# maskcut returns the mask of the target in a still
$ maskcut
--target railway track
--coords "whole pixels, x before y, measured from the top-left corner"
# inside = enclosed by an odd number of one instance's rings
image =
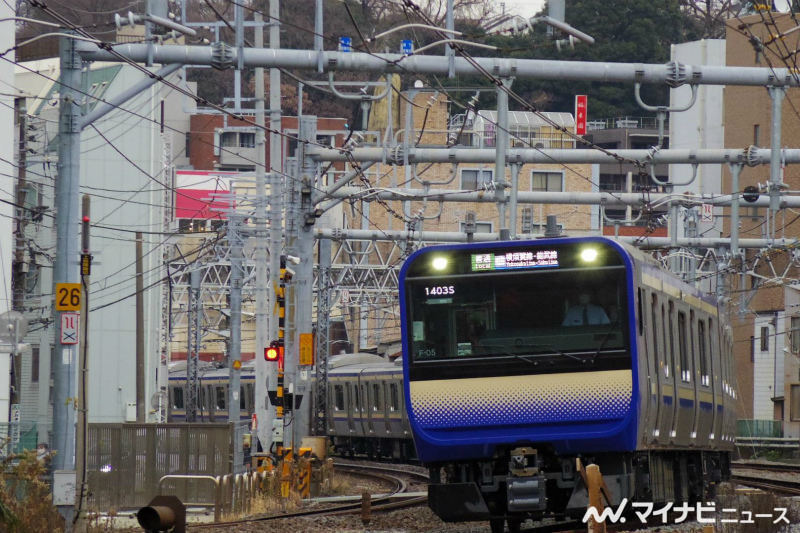
[[[766,479],[762,477],[757,477],[738,475],[732,475],[731,481],[739,484],[761,489],[771,492],[788,495],[800,495],[800,482],[793,480]]]
[[[800,472],[800,464],[772,463],[753,463],[738,461],[730,463],[733,470],[743,469],[764,471],[785,472]]]
[[[403,493],[408,491],[408,483],[407,478],[415,482],[427,482],[427,475],[390,466],[363,465],[355,463],[335,463],[336,471],[350,475],[375,480],[385,483],[392,488],[371,498],[371,512],[376,512],[406,508],[426,504],[427,496],[412,496],[398,499]],[[359,502],[338,504],[322,509],[312,509],[280,514],[258,515],[237,520],[222,522],[195,524],[186,525],[190,529],[207,529],[232,527],[249,524],[295,518],[314,516],[331,516],[356,513],[361,512],[363,503]]]

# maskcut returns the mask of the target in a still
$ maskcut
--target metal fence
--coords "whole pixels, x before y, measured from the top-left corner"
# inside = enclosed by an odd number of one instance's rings
[[[142,424],[136,423],[114,424],[89,424],[88,463],[89,507],[94,510],[103,511],[137,508],[146,505],[159,491],[158,483],[161,477],[172,474],[217,476],[240,472],[244,458],[241,453],[243,431],[247,422],[232,424]],[[177,495],[184,503],[215,501],[214,487],[189,480],[174,480],[164,487],[164,493]],[[235,466],[234,456],[238,459]]]
[[[21,453],[24,451],[36,449],[37,445],[37,424],[33,422],[12,422],[10,423],[0,423],[0,457],[6,457],[10,455]]]
[[[737,437],[760,437],[779,438],[783,437],[783,424],[781,420],[751,419],[741,419],[737,421]]]

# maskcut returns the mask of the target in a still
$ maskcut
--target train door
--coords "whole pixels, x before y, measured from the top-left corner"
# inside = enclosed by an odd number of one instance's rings
[[[648,347],[648,379],[649,389],[648,416],[649,422],[647,428],[649,433],[648,438],[654,440],[659,437],[662,420],[661,398],[663,393],[661,376],[663,369],[662,350],[659,345],[661,338],[659,330],[659,303],[657,295],[651,291],[647,291],[650,296],[649,307],[646,302],[641,305],[641,313],[646,314],[648,318],[645,322],[646,336],[649,340]]]
[[[367,413],[366,406],[367,399],[366,392],[361,375],[357,375],[353,384],[354,398],[353,427],[354,435],[363,436],[367,434],[366,421]]]
[[[691,388],[693,391],[693,403],[692,408],[693,414],[692,429],[690,435],[691,442],[698,444],[704,443],[707,437],[703,437],[699,431],[701,423],[700,394],[701,396],[700,343],[700,339],[698,334],[699,322],[697,319],[697,312],[694,310],[690,310],[688,328],[689,337],[688,342],[691,373]]]
[[[391,422],[390,418],[391,412],[391,401],[389,389],[389,381],[383,379],[380,383],[383,405],[383,431],[386,436],[391,435]]]
[[[336,381],[331,383],[328,389],[328,416],[326,422],[327,433],[335,435],[347,435],[345,430],[348,423],[348,418],[345,399],[345,384]]]
[[[678,396],[678,378],[676,370],[677,366],[675,320],[674,302],[670,299],[666,304],[662,303],[661,307],[664,338],[665,355],[664,386],[664,392],[662,404],[665,408],[665,414],[664,418],[665,424],[664,438],[668,438],[670,442],[674,442],[677,434]]]
[[[348,381],[346,386],[347,394],[347,427],[349,435],[354,435],[359,433],[358,426],[360,426],[360,410],[359,406],[360,400],[360,396],[358,384],[358,380],[354,379],[353,381]]]
[[[708,325],[711,321],[706,321],[704,315],[699,315],[696,326],[698,365],[697,383],[698,391],[698,404],[697,408],[698,418],[696,430],[698,444],[703,445],[708,444],[713,432],[714,412],[713,384],[711,380],[711,346],[709,340],[709,330]]]
[[[365,435],[375,435],[376,423],[379,415],[377,405],[380,397],[375,394],[374,384],[377,382],[372,379],[364,379],[362,382],[362,388],[366,402],[365,418],[366,430]]]
[[[724,403],[724,394],[722,385],[721,370],[722,367],[721,358],[722,351],[719,336],[719,329],[718,324],[715,320],[710,318],[708,322],[708,327],[710,346],[710,370],[713,405],[712,409],[713,413],[712,436],[711,438],[718,442],[722,435],[722,410]]]
[[[377,378],[371,384],[373,400],[373,405],[374,423],[373,428],[377,436],[382,437],[387,434],[388,426],[388,419],[386,409],[385,387],[383,379]]]
[[[678,407],[678,418],[676,430],[676,442],[683,445],[688,445],[691,441],[691,435],[694,430],[695,416],[695,395],[693,374],[694,370],[693,345],[690,330],[690,317],[686,310],[679,306],[677,310],[677,344],[679,360],[679,372],[676,376]]]

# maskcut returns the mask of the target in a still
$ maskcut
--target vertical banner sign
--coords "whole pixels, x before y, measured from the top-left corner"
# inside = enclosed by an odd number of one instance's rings
[[[314,365],[313,337],[313,333],[299,333],[299,365]]]
[[[705,203],[701,205],[701,222],[708,223],[713,222],[713,205]]]
[[[78,343],[79,323],[80,317],[79,313],[66,312],[61,315],[60,343],[64,345],[73,345]]]
[[[575,113],[576,135],[586,135],[587,131],[587,95],[576,95],[575,100]]]

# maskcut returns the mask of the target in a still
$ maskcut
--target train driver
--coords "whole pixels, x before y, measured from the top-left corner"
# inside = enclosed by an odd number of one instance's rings
[[[578,298],[578,304],[569,308],[561,325],[566,326],[597,325],[609,324],[610,321],[604,309],[600,306],[591,303],[591,295],[586,292],[581,292]]]

